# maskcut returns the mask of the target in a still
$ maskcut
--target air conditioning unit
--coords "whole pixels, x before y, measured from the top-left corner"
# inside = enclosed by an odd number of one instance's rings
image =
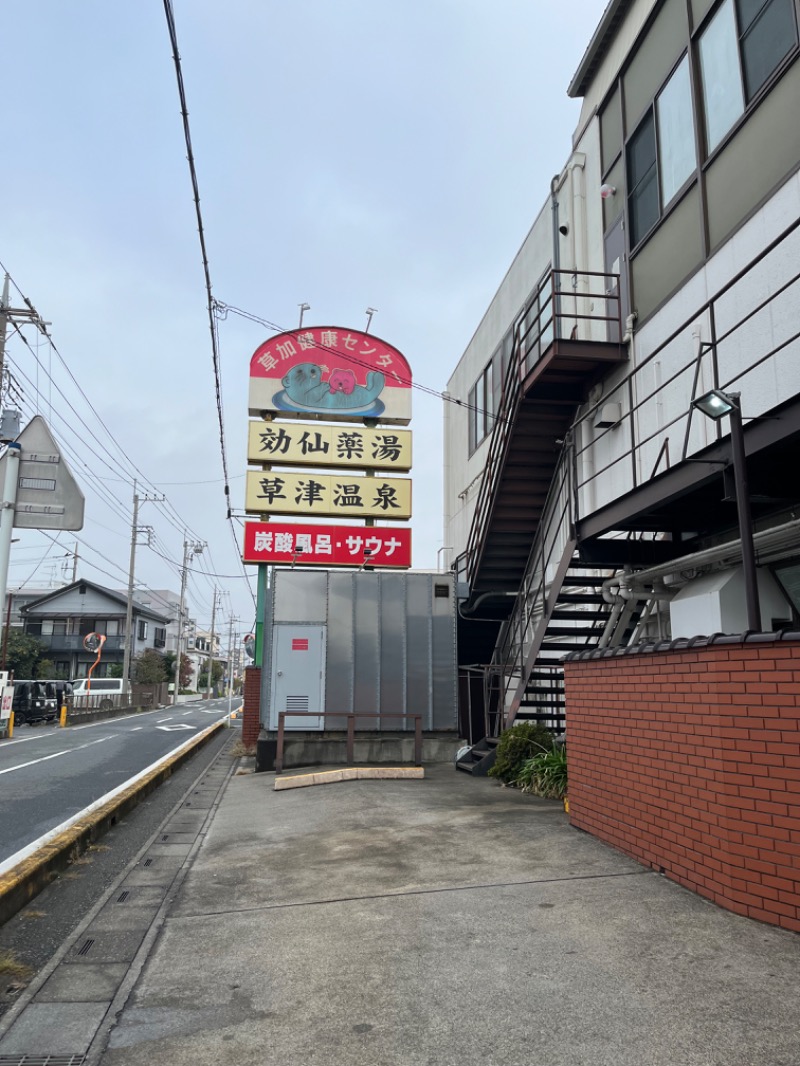
[[[620,402],[610,402],[600,406],[595,414],[594,425],[595,429],[602,429],[611,428],[619,424],[622,418],[622,411]]]

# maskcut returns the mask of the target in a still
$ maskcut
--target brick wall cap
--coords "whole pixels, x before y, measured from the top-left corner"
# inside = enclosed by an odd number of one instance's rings
[[[674,640],[652,641],[643,641],[636,645],[626,647],[606,648],[597,648],[585,651],[576,651],[565,655],[561,661],[566,662],[583,661],[633,655],[652,654],[670,651],[674,652],[720,645],[765,644],[781,642],[793,642],[800,643],[800,631],[783,630],[776,633],[760,633],[749,631],[739,634],[728,634],[716,633],[709,636],[700,635],[690,638],[678,638]]]

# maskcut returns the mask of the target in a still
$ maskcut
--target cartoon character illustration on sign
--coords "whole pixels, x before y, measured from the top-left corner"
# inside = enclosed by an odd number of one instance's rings
[[[350,370],[338,369],[334,369],[331,373],[329,381],[330,392],[340,392],[349,395],[353,393],[356,386],[356,380],[354,372]]]
[[[384,387],[385,381],[384,374],[378,371],[369,371],[366,376],[366,385],[357,385],[354,371],[335,369],[327,381],[323,380],[322,367],[312,363],[300,363],[291,368],[281,381],[284,389],[273,397],[276,408],[286,410],[351,411],[376,416],[383,412],[383,405],[378,398]]]

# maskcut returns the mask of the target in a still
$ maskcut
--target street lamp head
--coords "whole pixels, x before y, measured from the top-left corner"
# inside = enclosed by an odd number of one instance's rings
[[[695,400],[691,404],[712,420],[717,421],[739,408],[739,393],[727,393],[718,389],[713,389]]]

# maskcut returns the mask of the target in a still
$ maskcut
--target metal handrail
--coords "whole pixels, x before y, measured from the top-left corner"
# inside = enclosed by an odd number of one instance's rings
[[[353,765],[355,731],[355,718],[373,718],[382,719],[397,718],[414,721],[414,766],[420,766],[422,762],[422,715],[385,712],[358,712],[324,711],[315,712],[285,711],[278,714],[277,746],[275,760],[275,774],[280,774],[283,769],[285,726],[286,717],[298,718],[303,717],[316,718],[347,718],[347,736],[346,765]]]
[[[574,424],[573,430],[588,423],[615,394],[621,394],[627,401],[623,420],[628,426],[628,446],[615,454],[613,458],[576,483],[577,491],[584,488],[621,463],[630,462],[633,489],[654,475],[639,476],[636,461],[643,448],[665,436],[671,428],[686,423],[681,459],[686,459],[689,449],[689,440],[694,412],[691,404],[697,387],[700,363],[705,357],[710,356],[712,379],[711,385],[705,384],[704,388],[728,389],[744,376],[776,356],[790,344],[800,339],[798,330],[726,380],[721,377],[718,356],[720,346],[800,280],[799,269],[724,332],[718,333],[716,327],[716,307],[724,298],[800,227],[800,217],[790,225],[720,289],[693,312],[630,371],[615,384],[613,389],[587,408]],[[710,321],[711,338],[694,352],[666,378],[636,398],[634,386],[642,380],[643,373],[650,373],[655,362],[707,314]],[[648,429],[643,433],[637,430],[637,417],[641,411],[681,377],[695,370],[691,395],[685,409],[653,430]],[[620,425],[593,432],[586,444],[576,450],[576,459],[597,446],[598,442],[610,434],[619,432]],[[718,437],[723,432],[718,425]]]
[[[556,340],[565,339],[564,324],[570,325],[567,333],[574,332],[580,322],[588,321],[615,325],[621,337],[621,304],[619,292],[619,275],[585,271],[580,272],[550,269],[526,302],[515,323],[512,352],[503,382],[499,410],[492,416],[494,420],[486,459],[467,541],[467,580],[471,584],[474,579],[492,510],[498,469],[502,467],[521,394],[523,381]],[[611,302],[615,307],[615,314],[583,314],[578,311],[578,301],[594,300],[602,300],[602,308]],[[580,279],[603,279],[606,284],[601,293],[590,288],[579,292]],[[565,292],[561,285],[563,275],[574,280],[573,293]],[[531,352],[536,352],[536,358],[530,362]],[[564,301],[575,304],[569,308]]]

